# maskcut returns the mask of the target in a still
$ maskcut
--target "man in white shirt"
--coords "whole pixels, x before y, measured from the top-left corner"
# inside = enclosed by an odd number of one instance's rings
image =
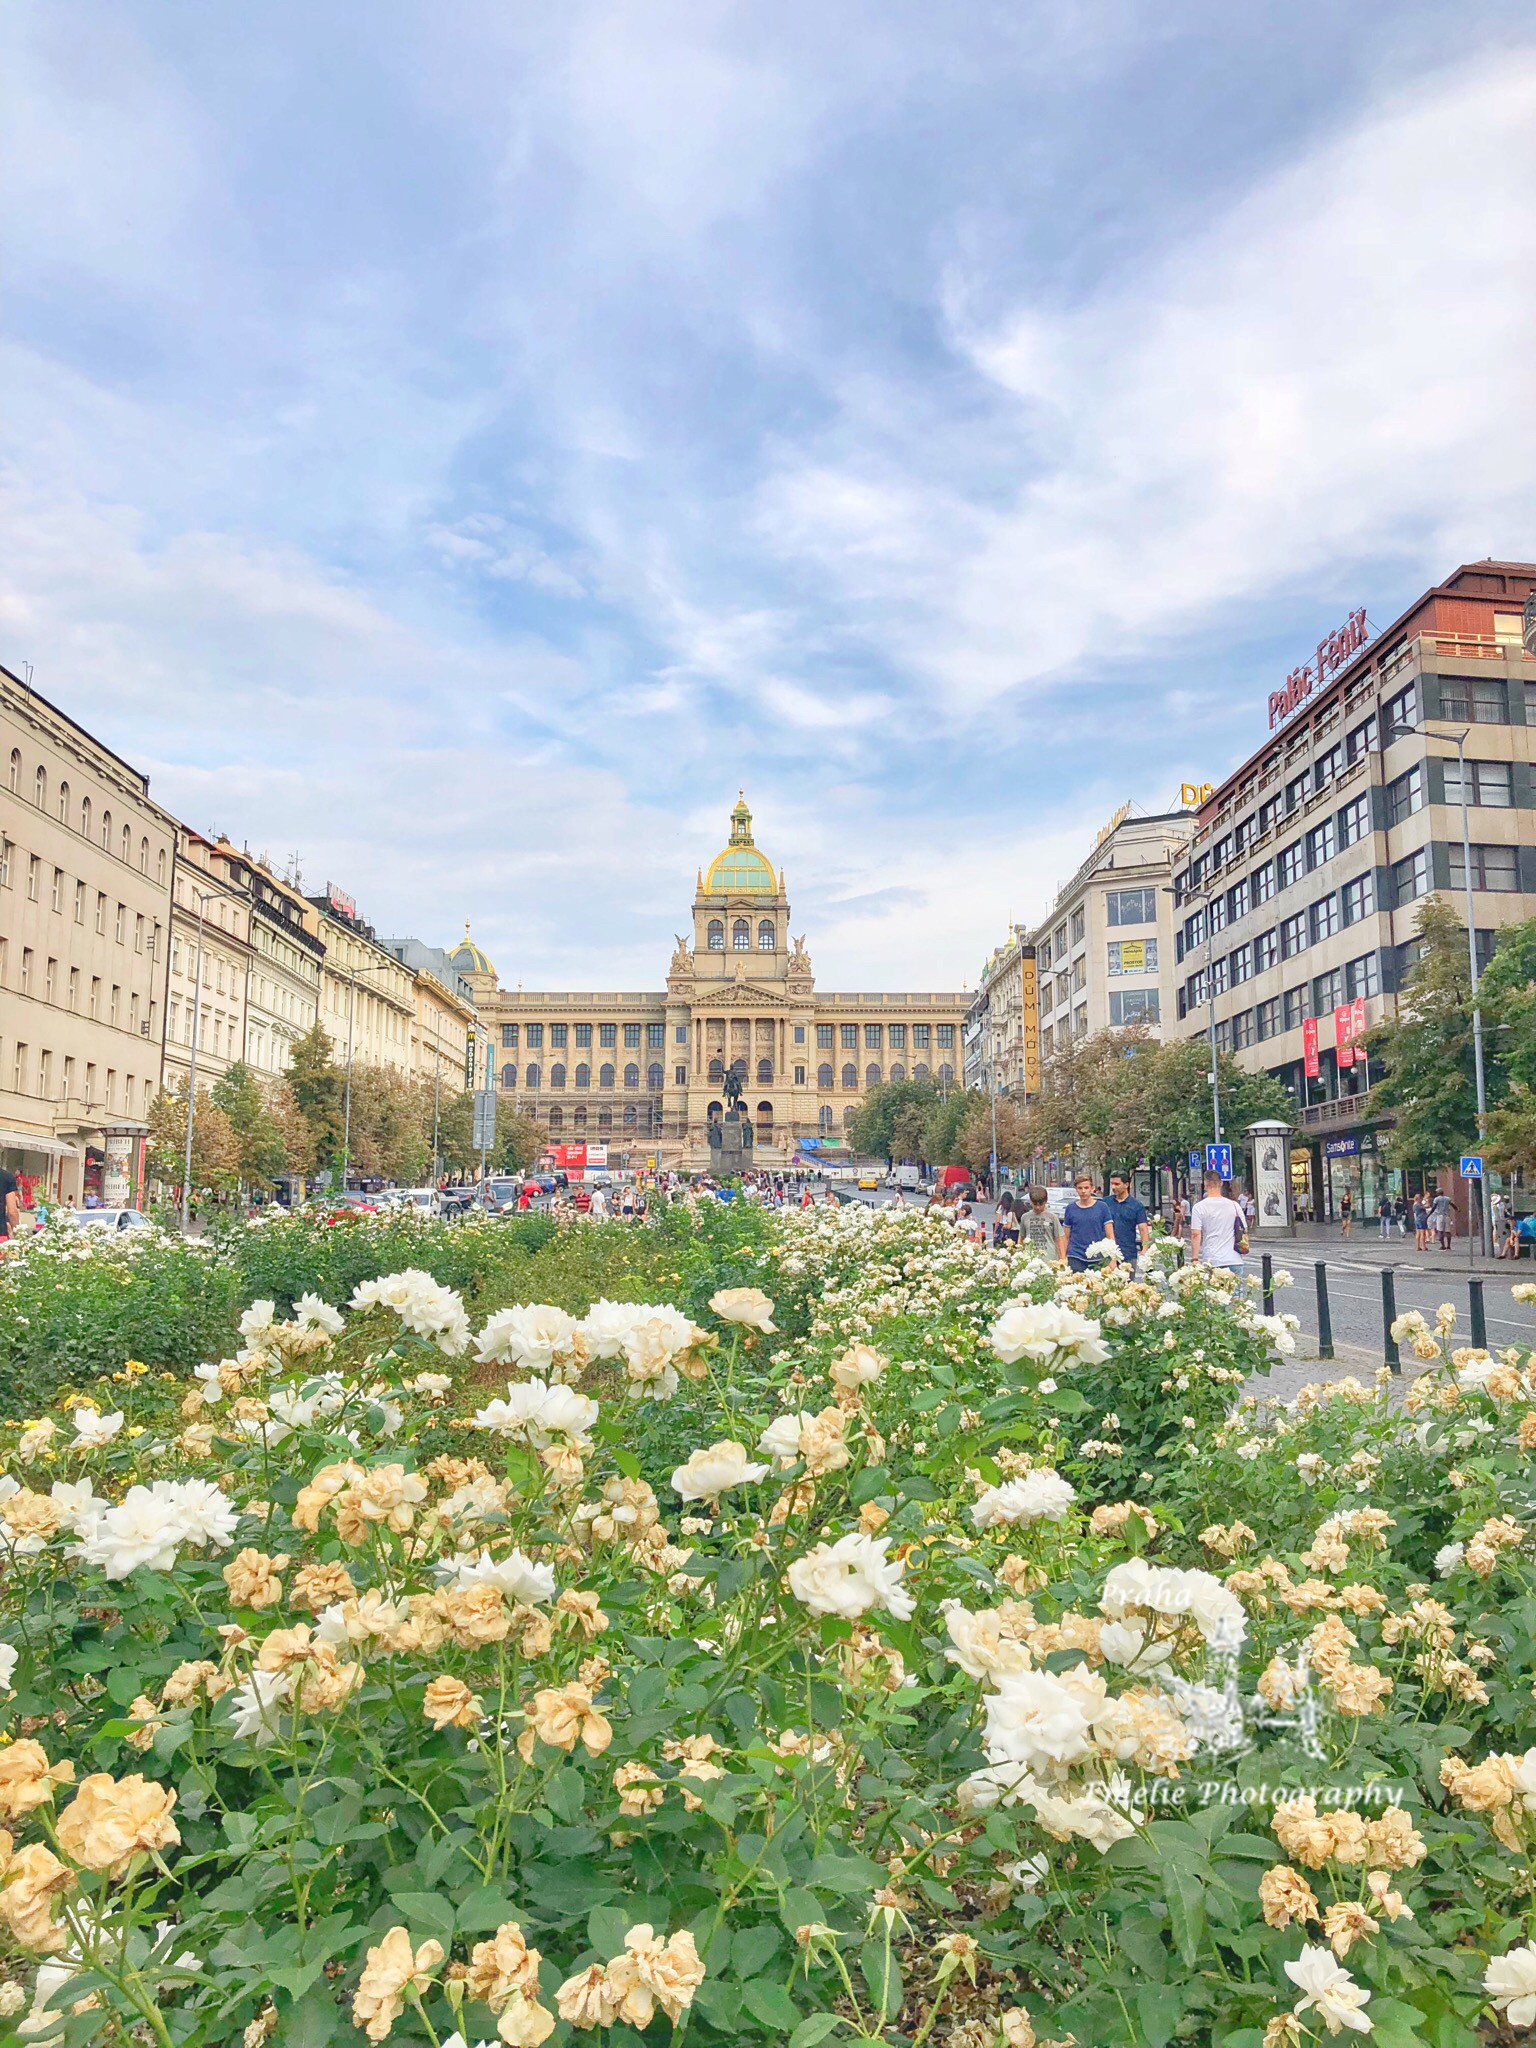
[[[1236,1248],[1237,1241],[1244,1235],[1246,1226],[1242,1210],[1236,1202],[1222,1194],[1222,1182],[1219,1175],[1207,1173],[1204,1178],[1204,1198],[1193,1207],[1190,1218],[1192,1255],[1195,1261],[1242,1272],[1242,1258]]]

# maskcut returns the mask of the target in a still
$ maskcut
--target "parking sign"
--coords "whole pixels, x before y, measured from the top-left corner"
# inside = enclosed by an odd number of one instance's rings
[[[1230,1144],[1208,1144],[1205,1149],[1205,1171],[1219,1175],[1223,1181],[1229,1181],[1232,1177],[1232,1148]]]
[[[1482,1155],[1463,1155],[1460,1160],[1460,1174],[1463,1179],[1480,1179],[1484,1177],[1484,1160]]]

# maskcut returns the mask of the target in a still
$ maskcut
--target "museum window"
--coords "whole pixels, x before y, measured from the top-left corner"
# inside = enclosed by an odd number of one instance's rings
[[[507,1063],[502,1066],[501,1073],[501,1086],[505,1089],[512,1089],[516,1087],[517,1081],[517,1067],[513,1064]]]
[[[913,1026],[913,1044],[915,1049],[927,1049],[931,1042],[931,1026],[925,1023],[918,1023]]]
[[[952,1048],[954,1043],[954,1024],[941,1023],[936,1027],[937,1033],[937,1044],[940,1049]]]
[[[881,1085],[882,1075],[880,1066],[876,1063],[869,1063],[865,1071],[865,1088],[876,1088]]]
[[[765,919],[759,921],[757,942],[759,951],[770,952],[776,951],[776,936],[774,923],[770,920]]]
[[[816,1042],[819,1049],[830,1049],[834,1043],[833,1028],[830,1024],[817,1024],[816,1029]]]
[[[888,1027],[888,1043],[891,1050],[905,1050],[907,1039],[907,1027],[903,1024],[893,1024]]]
[[[913,1079],[917,1082],[927,1082],[930,1078],[930,1068],[926,1063],[917,1062],[913,1070]]]
[[[840,1046],[845,1050],[856,1050],[858,1045],[858,1027],[853,1024],[842,1024],[839,1028]]]
[[[568,1026],[563,1023],[554,1023],[549,1026],[551,1047],[564,1048],[568,1041]]]
[[[771,1101],[763,1100],[757,1106],[757,1126],[759,1131],[771,1134],[773,1123],[773,1107]]]
[[[504,1048],[514,1048],[518,1047],[519,1029],[518,1025],[514,1023],[501,1025],[501,1043]]]
[[[654,1062],[649,1067],[647,1073],[647,1085],[651,1090],[658,1091],[664,1086],[664,1071],[662,1065],[658,1062]]]
[[[525,1076],[525,1084],[528,1089],[537,1091],[540,1087],[542,1078],[540,1065],[536,1062],[527,1066]]]
[[[665,1026],[661,1023],[651,1023],[646,1028],[646,1043],[648,1048],[658,1050],[665,1045]],[[680,1042],[686,1042],[686,1034],[685,1027],[679,1027],[678,1035]],[[630,1042],[626,1036],[626,1045]],[[637,1037],[635,1044],[640,1043]]]
[[[557,1106],[550,1109],[548,1119],[551,1132],[563,1129],[564,1117],[563,1110]]]
[[[586,1107],[582,1106],[574,1109],[573,1114],[573,1125],[578,1130],[583,1130],[587,1127],[588,1113]]]
[[[725,951],[725,926],[721,919],[710,919],[707,928],[707,949],[714,951]]]
[[[954,1070],[952,1065],[948,1063],[943,1063],[939,1066],[937,1079],[940,1086],[945,1087],[952,1085],[954,1078]]]
[[[604,1023],[599,1026],[599,1040],[600,1046],[607,1048],[615,1047],[617,1043],[617,1025],[610,1023]]]
[[[845,1063],[842,1068],[841,1081],[844,1090],[855,1090],[858,1085],[857,1067],[852,1063]]]
[[[882,1027],[878,1024],[866,1024],[864,1028],[864,1046],[866,1050],[880,1050],[882,1045]]]
[[[530,1023],[526,1030],[526,1044],[529,1049],[542,1048],[544,1028],[542,1024]]]
[[[674,1070],[675,1085],[680,1086],[686,1085],[687,1079],[687,1070],[685,1065],[677,1064]]]
[[[612,1130],[612,1110],[605,1107],[598,1110],[597,1123],[599,1130]]]
[[[637,1023],[626,1023],[623,1028],[623,1044],[628,1049],[638,1049],[641,1044],[641,1026]],[[604,1037],[604,1044],[611,1045],[615,1043],[614,1038]],[[605,1026],[604,1031],[614,1028]]]
[[[900,1060],[892,1062],[889,1071],[889,1078],[892,1083],[898,1083],[904,1081],[906,1077],[905,1064]]]
[[[831,1062],[822,1062],[818,1067],[818,1087],[824,1090],[830,1090],[834,1084],[834,1071]]]
[[[562,1063],[557,1063],[551,1066],[550,1075],[550,1086],[554,1089],[563,1089],[566,1084],[566,1066]]]
[[[725,1070],[723,1059],[717,1056],[710,1059],[708,1066],[708,1080],[713,1086],[723,1082]]]
[[[741,953],[750,950],[751,936],[750,921],[746,918],[738,918],[733,921],[732,930],[732,949]]]
[[[624,1106],[623,1113],[623,1125],[625,1129],[636,1129],[638,1118],[637,1105],[630,1103]]]
[[[773,1062],[768,1059],[758,1060],[756,1073],[757,1083],[761,1086],[772,1085],[773,1079]]]
[[[640,1082],[640,1069],[638,1063],[626,1063],[624,1070],[624,1087],[628,1090],[638,1089]],[[604,1085],[611,1086],[611,1081]]]
[[[819,1107],[818,1116],[818,1123],[821,1131],[830,1131],[834,1125],[834,1112],[831,1105],[824,1104]]]
[[[807,1071],[804,1065],[798,1065],[793,1069],[795,1086],[805,1086]]]
[[[575,1027],[575,1043],[578,1048],[590,1048],[592,1041],[592,1027],[590,1023],[578,1023]]]
[[[606,1063],[601,1066],[599,1074],[599,1085],[601,1089],[612,1090],[615,1085],[615,1067],[610,1063]]]

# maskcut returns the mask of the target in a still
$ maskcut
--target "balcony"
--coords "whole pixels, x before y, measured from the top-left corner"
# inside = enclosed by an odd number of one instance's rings
[[[1368,1089],[1359,1093],[1298,1109],[1294,1122],[1298,1129],[1313,1131],[1366,1122],[1389,1124],[1392,1120],[1389,1112],[1377,1108],[1374,1103],[1375,1089]]]

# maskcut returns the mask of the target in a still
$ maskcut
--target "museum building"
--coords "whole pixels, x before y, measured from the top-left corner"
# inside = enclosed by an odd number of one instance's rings
[[[551,1141],[608,1141],[633,1163],[708,1168],[709,1126],[724,1114],[727,1073],[737,1078],[760,1164],[776,1167],[839,1145],[845,1126],[865,1089],[892,1080],[929,1079],[942,1089],[958,1084],[966,993],[826,993],[817,991],[803,936],[792,938],[784,878],[754,842],[751,812],[742,798],[731,813],[730,841],[698,875],[690,936],[679,935],[663,990],[589,993],[507,991],[469,933],[450,960],[471,985],[482,1026],[490,1028],[499,1093],[545,1128]]]

